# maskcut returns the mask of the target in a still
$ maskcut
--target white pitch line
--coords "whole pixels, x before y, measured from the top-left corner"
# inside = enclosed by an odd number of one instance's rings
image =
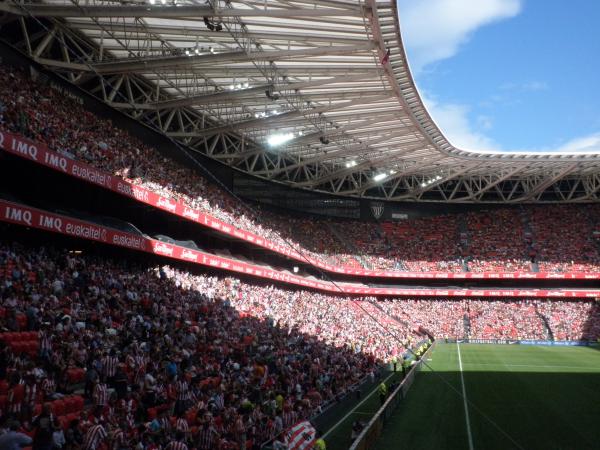
[[[471,430],[467,398],[464,379],[463,372],[462,362],[460,350],[460,345],[457,341],[457,347],[459,362],[460,375],[461,379],[464,408],[465,412],[466,426],[468,437],[469,450],[474,450],[473,440]]]
[[[378,388],[379,385],[377,385],[374,390],[370,393],[360,402],[341,419],[322,436],[323,440],[334,430],[340,425],[351,415],[365,402],[372,396]],[[387,382],[394,374],[396,372],[392,372],[383,382]]]

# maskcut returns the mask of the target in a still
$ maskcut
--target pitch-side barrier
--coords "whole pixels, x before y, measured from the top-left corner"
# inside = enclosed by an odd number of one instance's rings
[[[400,385],[395,389],[358,436],[351,446],[349,450],[366,450],[371,449],[381,434],[386,422],[398,406],[406,396],[415,379],[416,374],[420,372],[424,360],[436,345],[435,340],[433,343],[422,356],[417,363],[413,365]]]

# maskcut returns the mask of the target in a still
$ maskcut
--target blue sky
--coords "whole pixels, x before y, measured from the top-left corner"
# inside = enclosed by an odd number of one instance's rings
[[[398,0],[401,28],[411,67],[421,94],[434,119],[456,147],[474,150],[545,151],[600,151],[600,0]]]

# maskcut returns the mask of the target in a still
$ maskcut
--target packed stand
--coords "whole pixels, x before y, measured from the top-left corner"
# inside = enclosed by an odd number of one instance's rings
[[[391,316],[405,322],[416,330],[422,327],[437,338],[512,339],[538,339],[543,340],[549,338],[544,324],[545,317],[555,340],[581,340],[596,341],[600,336],[600,300],[590,300],[522,299],[517,300],[433,299],[397,299],[378,302],[380,306]]]
[[[336,303],[336,298],[243,284],[233,279],[194,275],[167,267],[145,267],[43,248],[28,249],[15,245],[0,245],[0,342],[1,417],[21,419],[24,429],[41,441],[60,431],[67,448],[140,448],[173,448],[177,441],[202,450],[254,448],[297,420],[311,416],[378,368],[377,355],[385,355],[393,346],[375,342],[377,338],[385,339],[358,312],[341,324],[349,299]],[[252,309],[269,297],[276,307],[270,312]],[[315,314],[329,304],[329,315]],[[304,318],[303,304],[312,305]],[[246,311],[236,311],[232,306],[246,306]],[[294,314],[282,315],[286,307]],[[312,333],[303,335],[300,328]]]
[[[511,212],[481,212],[469,214],[468,219],[472,243],[466,251],[462,248],[457,215],[450,215],[384,223],[342,222],[287,217],[263,211],[256,214],[195,172],[169,159],[120,128],[88,111],[77,101],[45,84],[34,81],[22,71],[0,65],[0,129],[21,134],[68,157],[77,159],[169,198],[183,201],[187,206],[198,209],[241,229],[252,232],[282,246],[290,245],[304,254],[331,264],[357,268],[362,265],[368,269],[425,272],[462,272],[465,258],[473,271],[503,271],[528,270],[529,255],[523,255],[522,228]],[[552,206],[532,209],[532,226],[540,270],[553,272],[571,270],[600,271],[600,259],[597,242],[592,242],[591,231],[599,231],[590,216],[599,217],[597,208],[586,213],[583,208]]]
[[[555,340],[574,340],[583,339],[591,341],[596,340],[600,337],[600,305],[598,301],[572,302],[540,302],[537,303],[538,311],[545,317],[552,331]]]
[[[4,66],[0,68],[0,129],[20,134],[36,142],[40,142],[69,158],[80,160],[168,198],[182,201],[189,207],[201,210],[225,222],[268,239],[285,247],[289,242],[296,248],[300,247],[294,229],[284,237],[264,220],[258,218],[246,207],[217,187],[209,183],[195,172],[162,155],[155,149],[146,145],[125,131],[113,125],[111,121],[99,117],[86,110],[80,103],[47,85],[36,82],[21,71]],[[328,234],[321,234],[322,248],[315,251],[305,248],[300,249],[316,258],[332,257],[330,262],[334,264],[340,263],[330,251],[335,245],[335,237]],[[313,236],[316,227],[307,232],[307,236]]]
[[[471,212],[466,214],[468,243],[468,265],[469,271],[476,272],[531,272],[531,263],[528,254],[528,248],[524,228],[517,210],[513,209],[502,209],[483,212]]]
[[[378,363],[404,351],[405,347],[419,338],[415,332],[421,327],[437,337],[464,337],[466,317],[470,326],[469,337],[485,339],[545,339],[544,316],[557,339],[600,338],[600,304],[596,301],[492,300],[448,299],[380,301],[374,298],[349,298],[243,282],[236,278],[193,274],[166,266],[147,266],[46,248],[29,248],[14,244],[0,244],[0,427],[11,417],[22,420],[22,431],[32,434],[40,445],[52,439],[67,448],[170,448],[179,444],[202,450],[255,448],[299,419],[310,417],[377,370]]]
[[[573,205],[557,205],[552,207],[532,206],[529,210],[531,224],[535,242],[536,258],[540,271],[546,272],[600,272],[600,249],[597,237],[594,233],[597,229],[600,211],[596,205],[587,205],[583,208]]]
[[[371,269],[422,272],[461,272],[463,268],[457,237],[456,218],[450,215],[409,220],[401,222],[386,222],[379,224],[364,222],[340,222],[335,224],[336,229],[342,239],[351,242],[359,252],[362,260],[366,261],[366,266]]]
[[[417,330],[421,327],[426,330],[437,338],[449,338],[464,337],[464,332],[463,319],[467,300],[440,299],[432,300],[406,299],[395,299],[391,300],[380,301],[379,305],[389,316],[405,322],[412,326],[413,329]]]
[[[24,430],[42,440],[60,431],[68,448],[130,448],[141,443],[163,448],[173,442],[183,442],[200,449],[254,448],[301,418],[310,417],[378,368],[378,361],[403,351],[412,334],[397,323],[393,339],[351,299],[248,284],[232,278],[195,275],[168,267],[135,267],[100,258],[42,248],[28,249],[16,244],[0,245],[0,354],[0,419],[17,418],[23,421]],[[73,394],[79,384],[83,392]]]

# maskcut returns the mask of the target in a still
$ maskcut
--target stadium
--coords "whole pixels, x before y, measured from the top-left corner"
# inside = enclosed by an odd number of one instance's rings
[[[170,450],[600,449],[600,152],[467,150],[454,146],[431,116],[412,76],[396,1],[86,0],[4,0],[0,10],[0,449]]]

